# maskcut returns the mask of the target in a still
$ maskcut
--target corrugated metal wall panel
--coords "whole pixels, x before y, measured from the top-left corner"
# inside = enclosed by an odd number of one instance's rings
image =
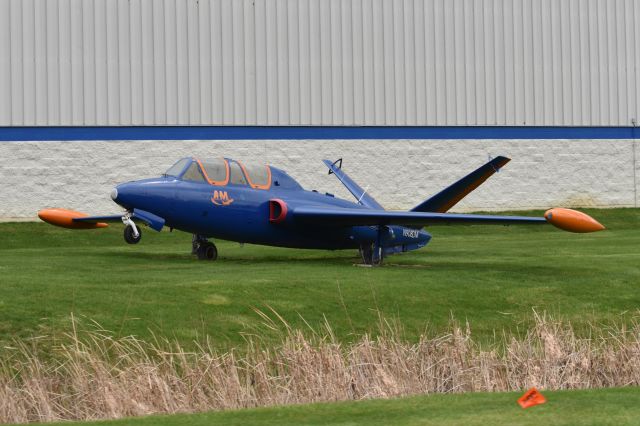
[[[0,0],[0,125],[468,125],[627,125],[640,118],[640,8],[636,0],[160,0]]]
[[[633,7],[633,18],[627,28],[632,27],[634,35],[633,39],[635,43],[630,43],[630,49],[635,53],[635,78],[632,74],[631,77],[635,83],[635,96],[633,96],[635,103],[635,107],[634,111],[637,115],[640,111],[640,52],[637,50],[640,50],[640,27],[638,24],[640,21],[640,6],[633,0],[628,1]],[[636,116],[636,122],[640,122],[640,117]],[[630,107],[633,108],[633,102]]]
[[[0,116],[2,121],[11,121],[12,114],[11,87],[12,80],[11,69],[11,59],[10,55],[11,47],[11,13],[9,0],[0,1],[0,52],[5,53],[0,56]]]

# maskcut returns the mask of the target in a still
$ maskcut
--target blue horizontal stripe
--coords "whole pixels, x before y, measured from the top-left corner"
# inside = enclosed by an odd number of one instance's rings
[[[319,139],[636,139],[640,134],[637,127],[538,127],[516,126],[415,126],[366,126],[362,127],[332,126],[130,126],[126,127],[0,127],[0,141],[53,141],[94,140],[263,140],[267,139],[290,140]]]

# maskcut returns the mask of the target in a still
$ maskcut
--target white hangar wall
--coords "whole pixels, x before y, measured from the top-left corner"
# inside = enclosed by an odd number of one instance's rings
[[[267,162],[286,170],[306,188],[330,192],[348,200],[353,198],[333,176],[328,176],[321,159],[345,158],[343,168],[389,210],[410,208],[486,162],[489,156],[505,155],[513,158],[510,163],[454,208],[454,211],[509,210],[556,207],[638,207],[640,182],[640,143],[635,140],[584,140],[311,140],[293,141],[271,140],[249,141],[146,141],[8,142],[0,143],[0,157],[6,161],[0,169],[0,217],[34,218],[38,210],[47,207],[64,207],[95,214],[116,213],[120,208],[109,199],[110,190],[117,184],[125,181],[161,175],[177,158],[193,155],[207,157],[223,155],[249,162]]]
[[[640,2],[631,0],[0,0],[0,126],[117,125],[556,125],[625,126],[640,118]]]

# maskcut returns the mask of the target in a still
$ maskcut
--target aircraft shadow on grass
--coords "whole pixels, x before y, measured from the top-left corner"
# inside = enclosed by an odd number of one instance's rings
[[[342,158],[334,162],[323,160],[325,164],[355,198],[356,202],[339,199],[328,193],[305,190],[284,171],[272,166],[249,166],[229,158],[206,160],[191,157],[181,159],[160,177],[124,183],[114,187],[111,199],[125,210],[120,215],[90,216],[79,212],[57,208],[42,209],[38,214],[41,219],[51,224],[74,229],[91,229],[107,227],[109,222],[124,223],[124,240],[130,244],[137,244],[141,238],[140,223],[158,232],[164,227],[181,230],[193,234],[192,253],[202,260],[217,260],[218,249],[210,239],[215,238],[239,242],[291,248],[332,250],[357,249],[364,265],[380,265],[388,255],[420,249],[428,244],[432,237],[423,227],[447,224],[542,225],[548,223],[569,232],[593,232],[605,229],[600,223],[586,214],[573,210],[561,208],[550,209],[541,217],[508,216],[446,213],[455,205],[511,160],[501,156],[493,159],[448,187],[407,211],[387,211],[342,170]]]
[[[226,264],[237,264],[244,265],[248,263],[259,264],[270,264],[277,263],[288,264],[297,263],[302,264],[306,263],[311,264],[329,264],[333,265],[350,264],[357,262],[360,258],[336,255],[334,256],[320,256],[298,257],[266,255],[249,255],[244,254],[223,258]],[[182,263],[192,258],[187,254],[166,254],[155,252],[143,252],[139,251],[133,252],[111,251],[105,254],[105,257],[110,257],[116,259],[135,259],[156,261],[163,260],[169,260],[178,263]]]

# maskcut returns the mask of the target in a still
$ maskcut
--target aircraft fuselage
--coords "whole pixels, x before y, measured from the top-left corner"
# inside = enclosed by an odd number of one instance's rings
[[[349,249],[376,242],[377,237],[387,253],[405,251],[424,247],[432,236],[423,230],[395,225],[385,226],[380,231],[378,226],[356,226],[336,227],[330,224],[326,226],[306,226],[289,220],[276,224],[270,222],[269,200],[280,199],[291,209],[299,205],[367,209],[362,206],[330,195],[308,190],[272,187],[268,190],[261,190],[242,185],[213,186],[206,183],[184,181],[171,176],[125,183],[116,187],[117,197],[113,200],[128,210],[138,209],[146,211],[163,218],[166,226],[206,237],[247,243],[296,248],[325,249]]]

